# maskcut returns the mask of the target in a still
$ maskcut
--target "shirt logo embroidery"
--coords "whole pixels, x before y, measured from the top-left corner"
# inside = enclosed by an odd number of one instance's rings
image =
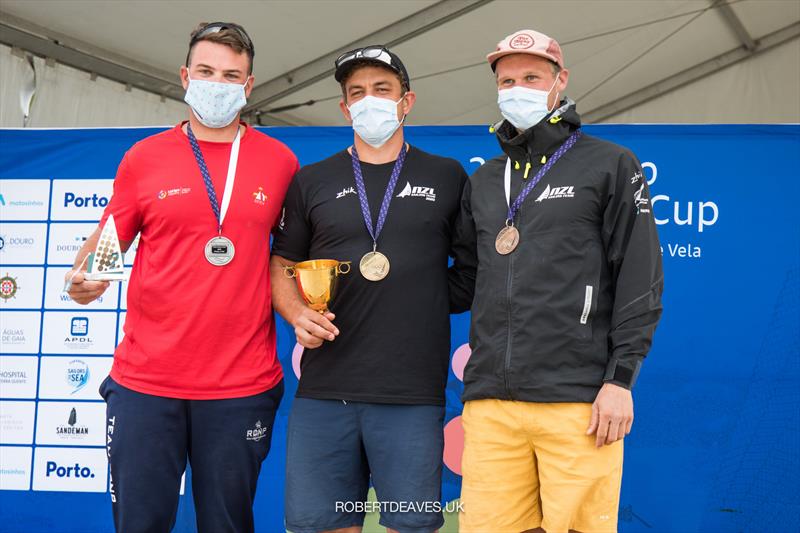
[[[415,186],[411,186],[410,182],[407,182],[403,190],[396,196],[397,198],[412,197],[421,197],[429,201],[435,202],[436,198],[436,194],[434,188],[430,187]]]
[[[562,198],[573,198],[575,195],[574,190],[574,186],[555,187],[551,188],[549,184],[548,184],[545,189],[542,193],[536,200],[536,202],[541,202],[545,200],[555,199]]]
[[[263,187],[258,187],[257,191],[253,193],[254,203],[261,205],[265,205],[269,197],[263,192]]]
[[[345,188],[336,195],[336,199],[339,199],[344,197],[349,194],[351,194],[355,195],[356,193],[355,189],[352,186],[348,188],[347,187]]]

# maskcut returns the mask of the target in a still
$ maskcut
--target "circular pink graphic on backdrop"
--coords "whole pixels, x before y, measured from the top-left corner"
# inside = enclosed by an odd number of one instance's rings
[[[458,380],[463,382],[464,369],[471,355],[471,349],[468,343],[465,343],[454,351],[452,361],[452,369],[454,374],[458,379]]]
[[[444,430],[444,445],[443,462],[449,469],[458,475],[462,475],[462,457],[464,445],[464,433],[461,416],[457,416],[445,425]]]
[[[292,367],[295,374],[299,381],[301,374],[301,370],[300,363],[304,348],[297,342],[292,353]]]

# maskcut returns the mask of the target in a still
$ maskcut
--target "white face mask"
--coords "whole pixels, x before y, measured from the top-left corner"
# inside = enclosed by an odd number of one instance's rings
[[[348,107],[351,115],[353,129],[364,142],[376,148],[386,143],[400,126],[402,122],[397,119],[397,104],[403,100],[402,96],[398,101],[394,101],[369,95]]]
[[[558,76],[549,90],[545,91],[518,86],[498,91],[498,104],[502,115],[519,130],[524,131],[539,123],[551,110],[548,106],[548,97],[558,81]]]
[[[190,78],[184,101],[189,104],[196,118],[205,126],[211,128],[222,128],[232,123],[246,103],[245,88],[246,84],[225,83],[194,79]]]

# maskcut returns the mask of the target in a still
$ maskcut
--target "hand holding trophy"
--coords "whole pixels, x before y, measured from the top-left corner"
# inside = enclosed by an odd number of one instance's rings
[[[334,297],[339,274],[347,274],[350,270],[350,261],[340,262],[336,260],[324,259],[301,261],[292,266],[284,266],[284,274],[288,277],[296,280],[298,290],[301,296],[310,308],[322,314],[328,312],[328,307]]]

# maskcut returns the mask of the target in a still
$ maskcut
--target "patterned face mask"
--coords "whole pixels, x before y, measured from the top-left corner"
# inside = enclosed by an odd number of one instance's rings
[[[204,125],[210,128],[222,128],[232,123],[241,109],[246,105],[245,88],[246,84],[225,83],[193,79],[189,78],[189,86],[183,99],[191,108],[197,119]]]

